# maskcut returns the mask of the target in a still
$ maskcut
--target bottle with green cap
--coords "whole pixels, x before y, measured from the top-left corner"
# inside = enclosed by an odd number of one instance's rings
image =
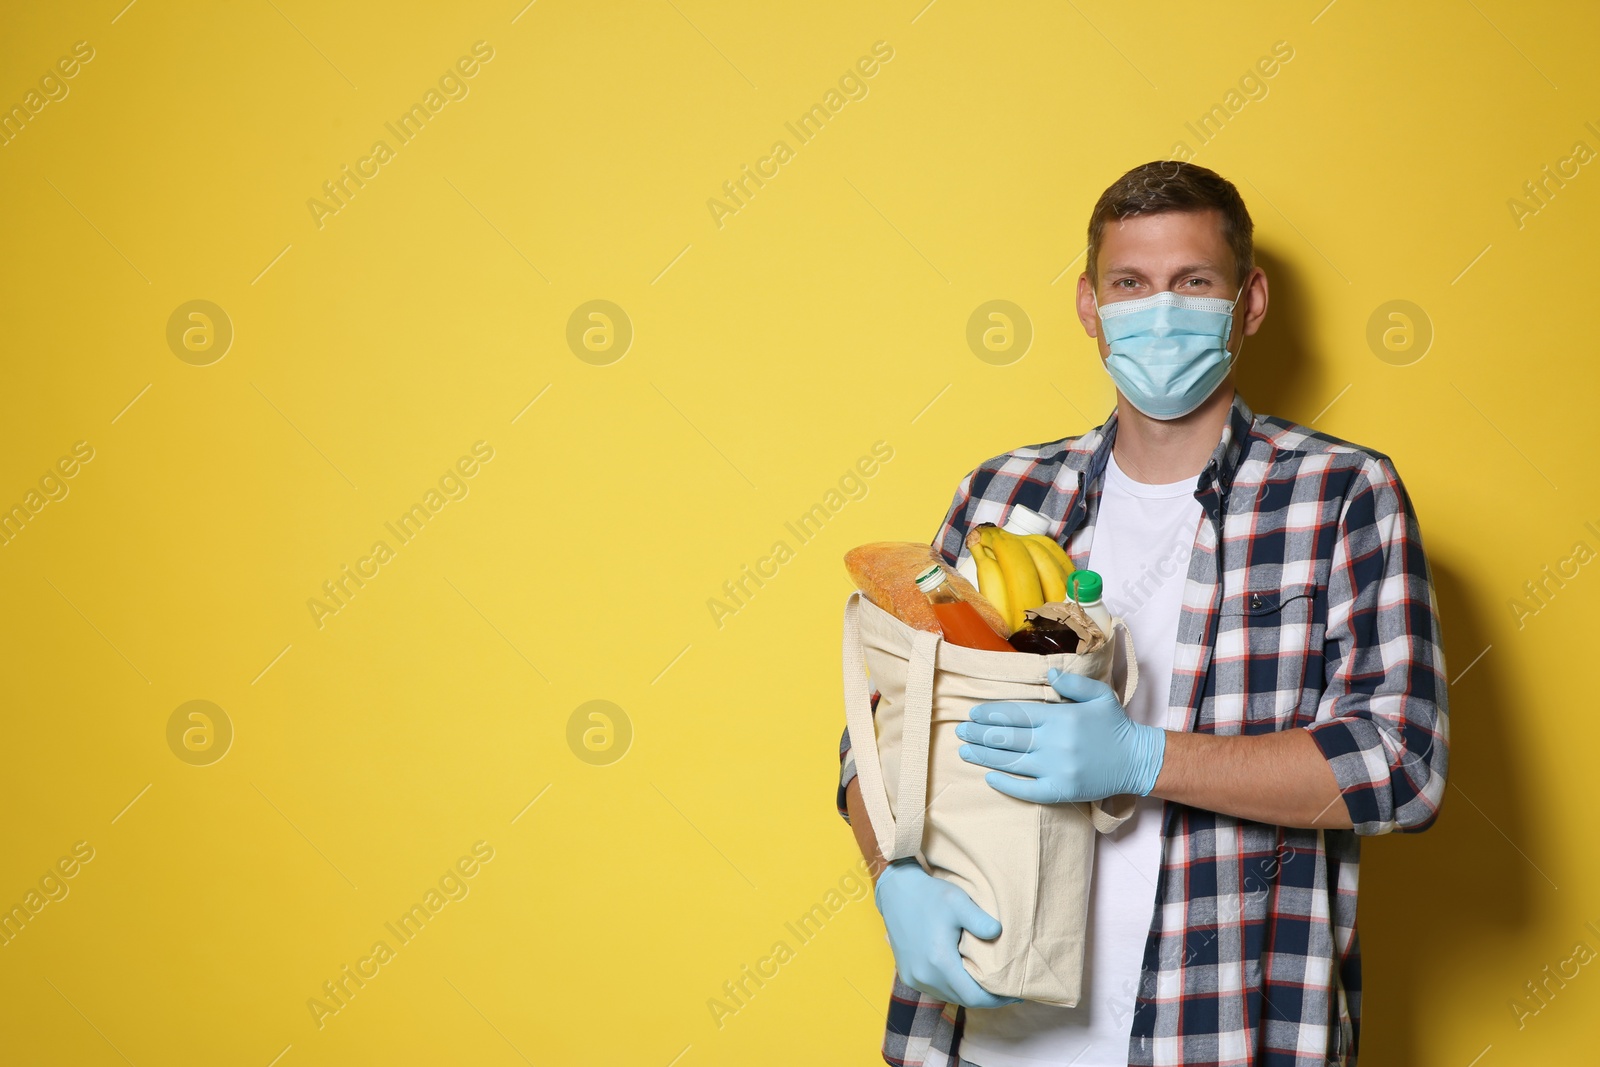
[[[1077,570],[1068,576],[1067,583],[1068,594],[1100,628],[1109,639],[1112,632],[1112,621],[1111,616],[1102,599],[1103,583],[1100,574],[1091,570]]]

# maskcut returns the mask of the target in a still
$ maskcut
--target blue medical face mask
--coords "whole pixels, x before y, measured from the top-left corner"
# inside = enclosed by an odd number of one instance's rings
[[[1095,306],[1109,351],[1104,366],[1130,404],[1147,416],[1163,421],[1179,418],[1198,408],[1213,392],[1230,370],[1236,355],[1227,351],[1237,300],[1179,295],[1167,290],[1141,298]]]

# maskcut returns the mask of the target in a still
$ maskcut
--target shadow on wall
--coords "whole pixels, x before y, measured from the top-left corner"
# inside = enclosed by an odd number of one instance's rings
[[[1449,782],[1438,820],[1421,836],[1399,834],[1364,841],[1359,910],[1364,974],[1364,1025],[1360,1058],[1365,1067],[1415,1064],[1424,1056],[1429,1019],[1411,996],[1416,990],[1450,990],[1461,974],[1480,973],[1486,961],[1503,954],[1499,947],[1518,940],[1542,922],[1541,913],[1554,905],[1556,887],[1546,878],[1551,866],[1533,852],[1523,785],[1515,779],[1516,705],[1502,671],[1506,623],[1482,597],[1481,588],[1450,560],[1430,555],[1440,612],[1448,672],[1461,683],[1450,686],[1451,733]],[[1538,975],[1509,974],[1495,992],[1483,994],[1485,1013],[1505,1012],[1502,1022],[1512,1019],[1506,1001],[1521,990],[1521,981]],[[1418,515],[1426,547],[1428,516]]]
[[[1551,867],[1532,851],[1524,790],[1515,777],[1515,704],[1502,671],[1503,650],[1493,646],[1507,639],[1509,618],[1468,577],[1466,564],[1440,555],[1429,545],[1430,515],[1417,515],[1436,587],[1448,675],[1461,683],[1450,687],[1451,735],[1449,781],[1438,821],[1422,835],[1398,834],[1363,839],[1359,913],[1363,974],[1362,1067],[1409,1067],[1427,1057],[1430,1022],[1415,993],[1455,988],[1459,975],[1480,972],[1485,960],[1541,923],[1541,913],[1553,906],[1555,889],[1545,874]],[[1248,341],[1238,368],[1238,387],[1256,411],[1305,422],[1332,399],[1327,362],[1307,346],[1314,333],[1303,273],[1269,250],[1257,249],[1258,264],[1269,274],[1270,308],[1261,330]],[[1508,974],[1501,993],[1483,995],[1485,1013],[1510,1012],[1505,1003],[1531,975]],[[1358,442],[1387,453],[1389,441]]]
[[[1255,251],[1256,264],[1266,272],[1269,288],[1268,313],[1258,332],[1243,342],[1235,375],[1236,387],[1256,413],[1304,423],[1321,410],[1332,396],[1323,397],[1323,361],[1309,350],[1307,339],[1314,336],[1314,325],[1307,300],[1304,277],[1299,268],[1269,249],[1258,245]]]

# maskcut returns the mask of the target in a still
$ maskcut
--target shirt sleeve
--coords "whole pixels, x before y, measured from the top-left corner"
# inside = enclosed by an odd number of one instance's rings
[[[955,568],[963,556],[970,555],[965,546],[965,540],[970,524],[970,513],[972,506],[971,488],[978,470],[967,473],[956,489],[945,517],[932,543],[947,565]]]
[[[1427,830],[1437,817],[1446,783],[1448,756],[1448,707],[1446,675],[1437,602],[1414,508],[1389,458],[1380,456],[1369,460],[1344,508],[1330,570],[1324,656],[1326,677],[1316,721],[1307,729],[1331,766],[1357,835]]]
[[[836,806],[839,814],[848,824],[850,820],[846,799],[846,790],[851,780],[856,777],[855,763],[851,750],[848,726],[843,731],[840,744],[840,775],[836,798]],[[875,689],[871,695],[871,710],[875,714],[880,695]]]
[[[965,551],[964,542],[968,526],[967,517],[971,502],[970,492],[976,470],[968,473],[957,487],[945,517],[932,543],[949,566],[956,567],[960,556]],[[849,783],[857,774],[851,749],[848,726],[844,728],[840,743],[840,775],[836,795],[836,807],[840,816],[848,823],[850,821],[846,803],[846,790]],[[871,708],[875,715],[880,694],[874,689],[871,698]]]

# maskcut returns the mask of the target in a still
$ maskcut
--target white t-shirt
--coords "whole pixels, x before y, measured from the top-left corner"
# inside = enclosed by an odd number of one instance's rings
[[[1111,835],[1098,835],[1090,901],[1083,995],[1074,1009],[1028,1001],[998,1009],[968,1009],[959,1055],[983,1067],[1034,1067],[1045,1064],[1076,1067],[1125,1067],[1141,961],[1155,905],[1155,886],[1160,864],[1162,800],[1141,796],[1132,817]],[[1203,509],[1193,496],[1198,476],[1157,486],[1134,481],[1110,458],[1106,470],[1087,568],[1101,574],[1107,608],[1127,621],[1140,668],[1139,686],[1128,710],[1133,721],[1170,728],[1168,700],[1184,582]]]

